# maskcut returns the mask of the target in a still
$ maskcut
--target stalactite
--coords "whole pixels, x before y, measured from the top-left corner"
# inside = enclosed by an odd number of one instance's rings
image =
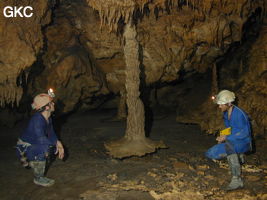
[[[217,9],[222,11],[229,6],[228,2],[234,3],[233,7],[235,7],[235,13],[241,12],[243,4],[247,4],[246,0],[238,1],[232,1],[222,0],[218,1],[212,0],[181,0],[177,1],[171,0],[153,0],[155,1],[147,0],[91,0],[87,0],[88,4],[95,9],[99,11],[101,22],[101,28],[104,23],[108,25],[112,28],[110,29],[114,29],[118,26],[116,25],[121,17],[123,18],[125,23],[128,23],[133,14],[137,10],[143,12],[146,4],[148,4],[148,6],[151,11],[156,9],[160,9],[164,10],[168,7],[173,8],[173,6],[185,5],[188,8],[192,8],[192,10],[205,13],[205,15],[210,15],[213,9]]]
[[[0,86],[0,106],[3,107],[7,104],[9,104],[13,106],[15,103],[18,107],[19,103],[19,102],[22,96],[23,90],[22,92],[22,88],[17,87],[15,83],[9,83],[3,86]]]

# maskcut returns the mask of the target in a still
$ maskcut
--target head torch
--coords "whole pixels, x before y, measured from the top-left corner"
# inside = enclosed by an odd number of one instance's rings
[[[48,95],[52,98],[56,97],[55,96],[55,95],[52,88],[51,87],[48,91]]]
[[[211,98],[214,104],[215,102],[216,104],[217,99],[217,95],[213,95]]]

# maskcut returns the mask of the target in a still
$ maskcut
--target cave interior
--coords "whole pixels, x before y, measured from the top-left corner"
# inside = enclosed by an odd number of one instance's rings
[[[187,199],[267,199],[267,103],[267,2],[263,0],[223,0],[219,1],[203,0],[37,0],[5,0],[0,2],[1,11],[7,6],[30,6],[34,9],[32,17],[5,17],[3,11],[0,16],[0,111],[1,175],[0,181],[3,186],[0,192],[1,199],[122,199],[154,199],[158,200]],[[50,87],[55,91],[55,111],[52,116],[55,131],[65,147],[66,155],[63,161],[55,160],[47,173],[56,179],[56,185],[46,190],[32,184],[31,171],[21,168],[13,147],[34,111],[31,106],[34,96],[40,93],[46,93]],[[246,155],[246,163],[242,168],[242,175],[245,180],[245,188],[228,194],[220,188],[229,180],[227,162],[223,160],[214,162],[208,161],[204,156],[205,151],[215,144],[216,133],[224,127],[221,111],[211,98],[223,89],[233,91],[237,97],[234,103],[248,114],[251,124],[253,140],[253,150]]]

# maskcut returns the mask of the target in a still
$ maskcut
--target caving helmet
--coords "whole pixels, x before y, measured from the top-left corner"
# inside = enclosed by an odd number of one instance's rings
[[[55,95],[52,89],[49,89],[47,94],[45,93],[38,94],[38,95],[34,97],[33,103],[31,104],[32,108],[33,109],[39,111],[43,111],[43,108],[53,101],[53,99],[55,96]]]
[[[228,90],[223,90],[221,91],[213,98],[215,102],[216,103],[220,105],[223,104],[227,104],[235,101],[235,94],[232,92]]]

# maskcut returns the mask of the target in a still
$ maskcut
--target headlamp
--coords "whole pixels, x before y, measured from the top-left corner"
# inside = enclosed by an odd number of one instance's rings
[[[215,95],[214,94],[211,98],[214,104],[215,103],[216,103],[217,96]]]
[[[52,98],[56,97],[55,96],[55,95],[52,88],[51,87],[48,91],[48,95]]]

